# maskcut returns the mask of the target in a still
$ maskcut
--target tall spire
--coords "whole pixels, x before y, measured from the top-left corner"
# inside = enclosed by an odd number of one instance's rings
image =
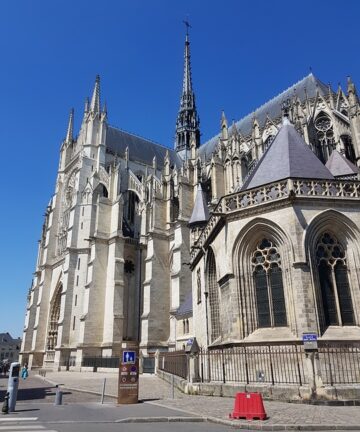
[[[91,101],[90,106],[90,111],[94,113],[100,113],[100,77],[98,74],[96,77],[95,84]]]
[[[190,51],[189,30],[190,24],[186,21],[184,21],[187,29],[186,32],[184,58],[184,66],[183,87],[180,102],[180,107],[177,118],[176,125],[176,131],[175,150],[178,151],[190,149],[191,138],[194,136],[197,148],[200,144],[200,131],[199,127],[200,123],[198,115],[196,110],[195,97],[192,87],[191,65],[190,58]]]
[[[65,140],[66,143],[71,143],[73,140],[73,136],[74,118],[74,109],[72,108],[70,112],[68,125],[67,132]]]
[[[192,80],[191,73],[190,52],[189,31],[190,24],[186,21],[184,21],[186,28],[185,50],[184,55],[184,69],[183,86],[183,90],[182,94],[188,94],[192,93]]]

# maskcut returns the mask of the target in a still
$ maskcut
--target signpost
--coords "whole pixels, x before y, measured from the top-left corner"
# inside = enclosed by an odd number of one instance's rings
[[[139,351],[138,344],[134,342],[126,342],[128,343],[123,343],[121,351],[121,359],[119,367],[118,396],[118,404],[131,404],[138,403],[139,368]]]
[[[316,333],[312,333],[308,332],[310,333],[303,333],[303,338],[302,336],[305,351],[309,351],[318,350],[317,335]]]

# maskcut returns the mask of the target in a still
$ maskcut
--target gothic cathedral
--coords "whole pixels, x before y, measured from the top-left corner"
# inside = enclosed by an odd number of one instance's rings
[[[118,356],[123,341],[138,341],[143,357],[151,356],[156,350],[181,350],[189,337],[196,337],[199,345],[209,348],[248,342],[299,340],[305,331],[316,332],[321,340],[360,339],[360,184],[359,180],[360,142],[360,106],[354,82],[348,77],[346,94],[340,87],[335,91],[310,74],[242,119],[230,125],[222,113],[219,134],[204,144],[200,144],[200,124],[192,82],[189,35],[186,35],[183,85],[173,150],[108,125],[107,108],[100,103],[100,77],[96,78],[91,100],[87,100],[79,133],[74,137],[74,114],[71,110],[66,136],[62,144],[54,194],[47,207],[40,240],[35,275],[29,292],[21,355],[30,367],[58,368],[72,358],[76,367],[80,367],[86,357]]]

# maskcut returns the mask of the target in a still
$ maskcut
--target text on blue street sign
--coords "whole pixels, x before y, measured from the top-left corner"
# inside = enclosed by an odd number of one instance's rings
[[[304,342],[311,341],[317,341],[317,334],[313,333],[308,333],[310,334],[303,334],[303,340]]]
[[[135,363],[136,356],[136,352],[134,351],[123,351],[123,354],[122,363],[129,363],[127,364]]]

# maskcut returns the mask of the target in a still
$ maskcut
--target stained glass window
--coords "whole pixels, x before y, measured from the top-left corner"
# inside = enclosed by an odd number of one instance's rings
[[[258,327],[271,327],[286,326],[287,322],[285,300],[283,285],[280,255],[275,245],[265,237],[258,245],[256,250],[253,254],[252,261],[257,311]]]
[[[355,325],[354,314],[348,275],[345,250],[333,235],[327,232],[320,237],[317,246],[316,255],[322,303],[322,309],[319,315],[323,317],[323,322],[325,326],[334,325]]]

